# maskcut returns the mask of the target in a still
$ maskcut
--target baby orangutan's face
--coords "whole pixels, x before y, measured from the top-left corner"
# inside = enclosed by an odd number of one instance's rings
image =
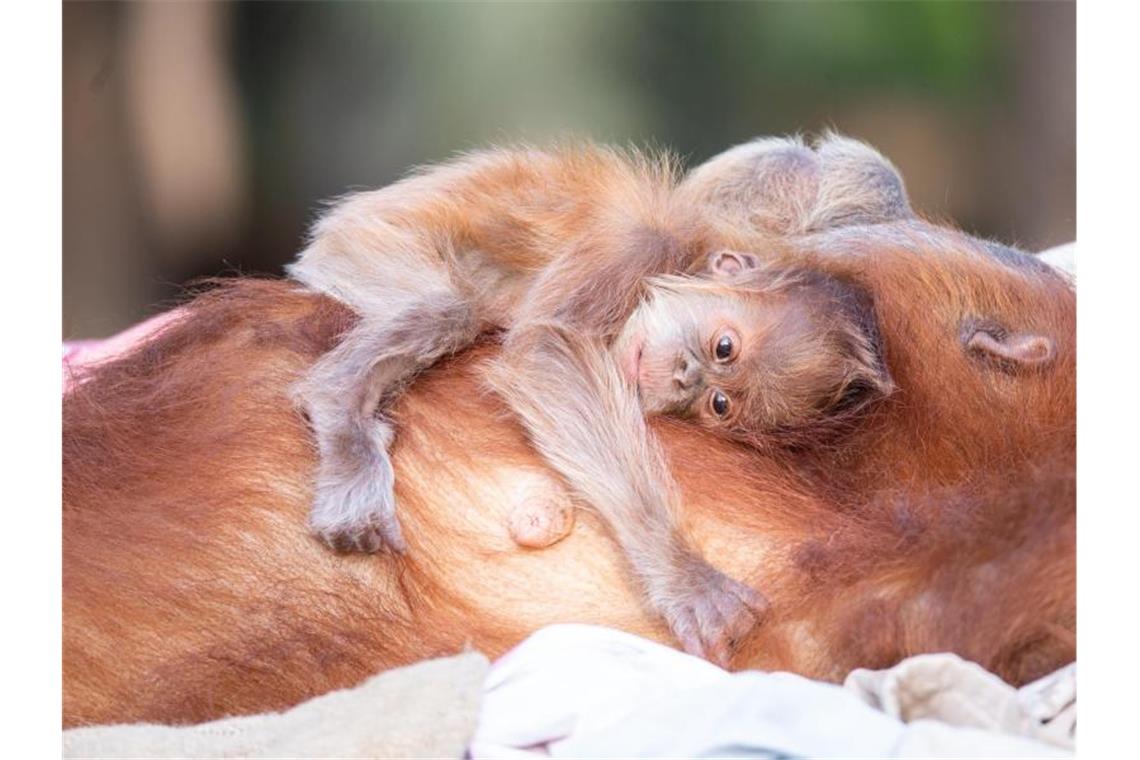
[[[769,282],[748,273],[747,259],[728,264],[728,271],[718,270],[714,262],[709,276],[660,278],[652,283],[650,294],[629,319],[612,347],[624,379],[636,389],[646,415],[665,414],[698,419],[703,424],[744,438],[810,424],[844,403],[855,384],[873,385],[881,392],[890,392],[890,383],[876,353],[873,340],[842,309],[830,307],[831,292],[776,275]]]
[[[650,299],[646,300],[629,319],[614,347],[624,378],[637,389],[644,410],[649,414],[672,414],[727,419],[736,413],[732,391],[741,381],[742,370],[755,350],[758,329],[770,321],[763,306],[702,282],[686,283],[677,281],[655,288]]]

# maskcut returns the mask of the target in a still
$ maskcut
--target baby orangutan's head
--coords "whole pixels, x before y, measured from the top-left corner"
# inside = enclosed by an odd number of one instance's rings
[[[664,277],[653,280],[648,297],[628,320],[613,347],[623,375],[637,390],[645,413],[691,417],[736,439],[758,444],[846,415],[891,392],[894,388],[883,359],[870,297],[855,286],[815,270],[766,268],[751,254],[723,251],[711,255],[707,274],[694,277]]]

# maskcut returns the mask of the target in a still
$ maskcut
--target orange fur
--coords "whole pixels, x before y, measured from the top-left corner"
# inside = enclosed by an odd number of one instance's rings
[[[519,475],[548,472],[500,403],[483,390],[482,364],[498,350],[489,343],[429,370],[394,408],[401,430],[392,452],[409,550],[405,556],[335,556],[304,530],[316,457],[304,421],[289,403],[288,387],[355,322],[348,309],[284,282],[246,280],[206,293],[187,307],[188,316],[128,356],[98,369],[64,400],[64,725],[138,721],[181,723],[285,707],[393,666],[471,646],[496,656],[543,624],[573,621],[611,625],[667,641],[667,632],[642,608],[613,546],[591,514],[582,515],[570,537],[541,552],[518,548],[506,530]],[[772,253],[852,279],[872,294],[896,391],[838,445],[793,452],[758,453],[670,419],[654,423],[683,496],[685,527],[702,552],[726,572],[763,588],[773,602],[772,618],[742,645],[733,666],[783,669],[838,680],[853,666],[886,666],[911,653],[951,649],[1020,684],[1070,660],[1075,654],[1074,551],[1075,297],[1065,282],[1034,267],[993,257],[965,235],[910,222],[819,235]],[[957,341],[958,321],[975,314],[1052,336],[1058,357],[1046,372],[1014,377],[976,364]]]

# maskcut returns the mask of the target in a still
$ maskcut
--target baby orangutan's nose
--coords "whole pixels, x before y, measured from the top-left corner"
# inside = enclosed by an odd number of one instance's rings
[[[700,366],[698,362],[686,352],[682,352],[678,357],[674,370],[673,379],[674,386],[679,390],[684,391],[690,390],[697,385],[700,379]]]

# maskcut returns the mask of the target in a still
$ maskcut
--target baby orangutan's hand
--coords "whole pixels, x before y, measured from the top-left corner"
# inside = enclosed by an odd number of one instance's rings
[[[708,659],[722,666],[726,666],[744,638],[766,616],[770,605],[764,594],[725,575],[696,555],[686,554],[672,578],[651,591],[651,602],[663,616],[682,647],[688,653]]]

